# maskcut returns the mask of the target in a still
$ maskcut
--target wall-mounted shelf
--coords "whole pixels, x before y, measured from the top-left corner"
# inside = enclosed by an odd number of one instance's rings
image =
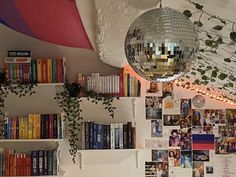
[[[15,142],[60,142],[64,140],[62,139],[0,139],[0,143],[4,143],[5,141],[5,143],[12,142],[12,143]]]
[[[60,86],[64,85],[64,83],[37,83],[37,86]]]
[[[98,164],[109,163],[109,164],[113,163],[117,163],[122,161],[130,156],[135,155],[135,158],[136,168],[139,168],[139,157],[140,151],[143,149],[91,149],[87,150],[80,150],[78,151],[79,155],[80,169],[82,169],[84,168],[84,164]],[[92,161],[89,159],[93,159]]]
[[[57,175],[49,175],[35,176],[31,176],[34,177],[61,177],[65,176],[65,171],[60,170],[59,174]],[[19,177],[32,177],[30,176],[16,176]],[[6,177],[15,177],[13,176],[3,176]]]

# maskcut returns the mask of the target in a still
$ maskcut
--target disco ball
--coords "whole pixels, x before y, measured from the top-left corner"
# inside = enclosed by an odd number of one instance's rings
[[[193,102],[193,106],[195,106],[197,108],[202,108],[205,104],[205,98],[201,95],[197,95],[193,97],[192,102]]]
[[[127,59],[132,68],[142,77],[150,81],[163,82],[167,82],[175,80],[190,70],[191,66],[199,47],[198,36],[191,21],[180,12],[176,10],[167,7],[150,10],[138,17],[131,25],[127,33],[125,41],[125,51]]]

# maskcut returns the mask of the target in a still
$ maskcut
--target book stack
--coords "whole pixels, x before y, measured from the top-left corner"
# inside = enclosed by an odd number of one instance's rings
[[[25,153],[16,153],[12,152],[9,150],[5,150],[4,152],[0,153],[0,176],[38,176],[53,175],[57,175],[58,173],[58,169],[57,150],[38,150]]]
[[[21,116],[7,117],[5,119],[5,124],[4,139],[62,139],[63,135],[63,124],[61,116],[57,114],[29,114],[28,117],[19,117]]]
[[[86,78],[80,73],[78,73],[78,83],[88,91],[92,90],[98,93],[101,93],[105,95],[125,97],[135,97],[140,96],[141,82],[134,76],[124,71],[126,70],[124,69],[123,68],[119,75],[115,75],[102,76],[101,77],[99,73],[92,73],[92,75]]]
[[[98,124],[94,122],[83,122],[81,125],[80,145],[79,149],[131,149],[135,148],[135,128],[133,127],[131,121],[126,124],[118,123],[106,125],[107,124]]]
[[[7,80],[16,81],[20,81],[38,83],[64,83],[65,79],[65,60],[64,58],[60,59],[53,59],[49,58],[33,60],[31,58],[31,52],[29,51],[8,51],[8,57],[5,58],[4,69],[6,74],[6,78]]]

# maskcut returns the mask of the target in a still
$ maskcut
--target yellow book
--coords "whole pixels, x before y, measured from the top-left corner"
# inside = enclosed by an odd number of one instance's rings
[[[24,124],[23,119],[22,117],[19,117],[19,139],[23,139],[23,122]]]
[[[41,123],[40,116],[41,118],[40,114],[36,114],[36,139],[40,139],[40,125]]]
[[[38,83],[42,83],[42,59],[37,59],[37,81]]]
[[[127,97],[128,95],[128,87],[127,83],[128,79],[128,74],[126,73],[124,73],[124,84],[123,82],[124,86],[124,96]]]
[[[34,118],[33,114],[29,114],[28,119],[28,139],[33,139],[33,116]]]
[[[37,114],[32,114],[32,139],[36,139],[37,129]]]
[[[48,83],[52,83],[52,59],[47,59],[47,81]]]

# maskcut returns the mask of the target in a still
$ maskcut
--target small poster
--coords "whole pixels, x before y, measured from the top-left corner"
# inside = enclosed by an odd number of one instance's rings
[[[192,151],[181,151],[181,167],[184,168],[192,168]]]
[[[174,91],[173,87],[173,83],[171,82],[167,82],[163,83],[163,97],[172,96],[173,96],[173,91]]]
[[[161,97],[162,95],[162,83],[152,82],[146,82],[146,96],[157,96]]]
[[[151,120],[151,137],[162,137],[163,135],[163,129],[162,120]]]
[[[164,126],[179,126],[180,124],[180,115],[163,115],[164,122]]]
[[[180,101],[179,99],[175,99],[169,96],[167,98],[166,96],[163,100],[163,115],[166,114],[176,114],[180,115]]]
[[[162,119],[162,101],[161,97],[159,97],[149,96],[145,98],[145,103],[146,115],[146,119]]]

